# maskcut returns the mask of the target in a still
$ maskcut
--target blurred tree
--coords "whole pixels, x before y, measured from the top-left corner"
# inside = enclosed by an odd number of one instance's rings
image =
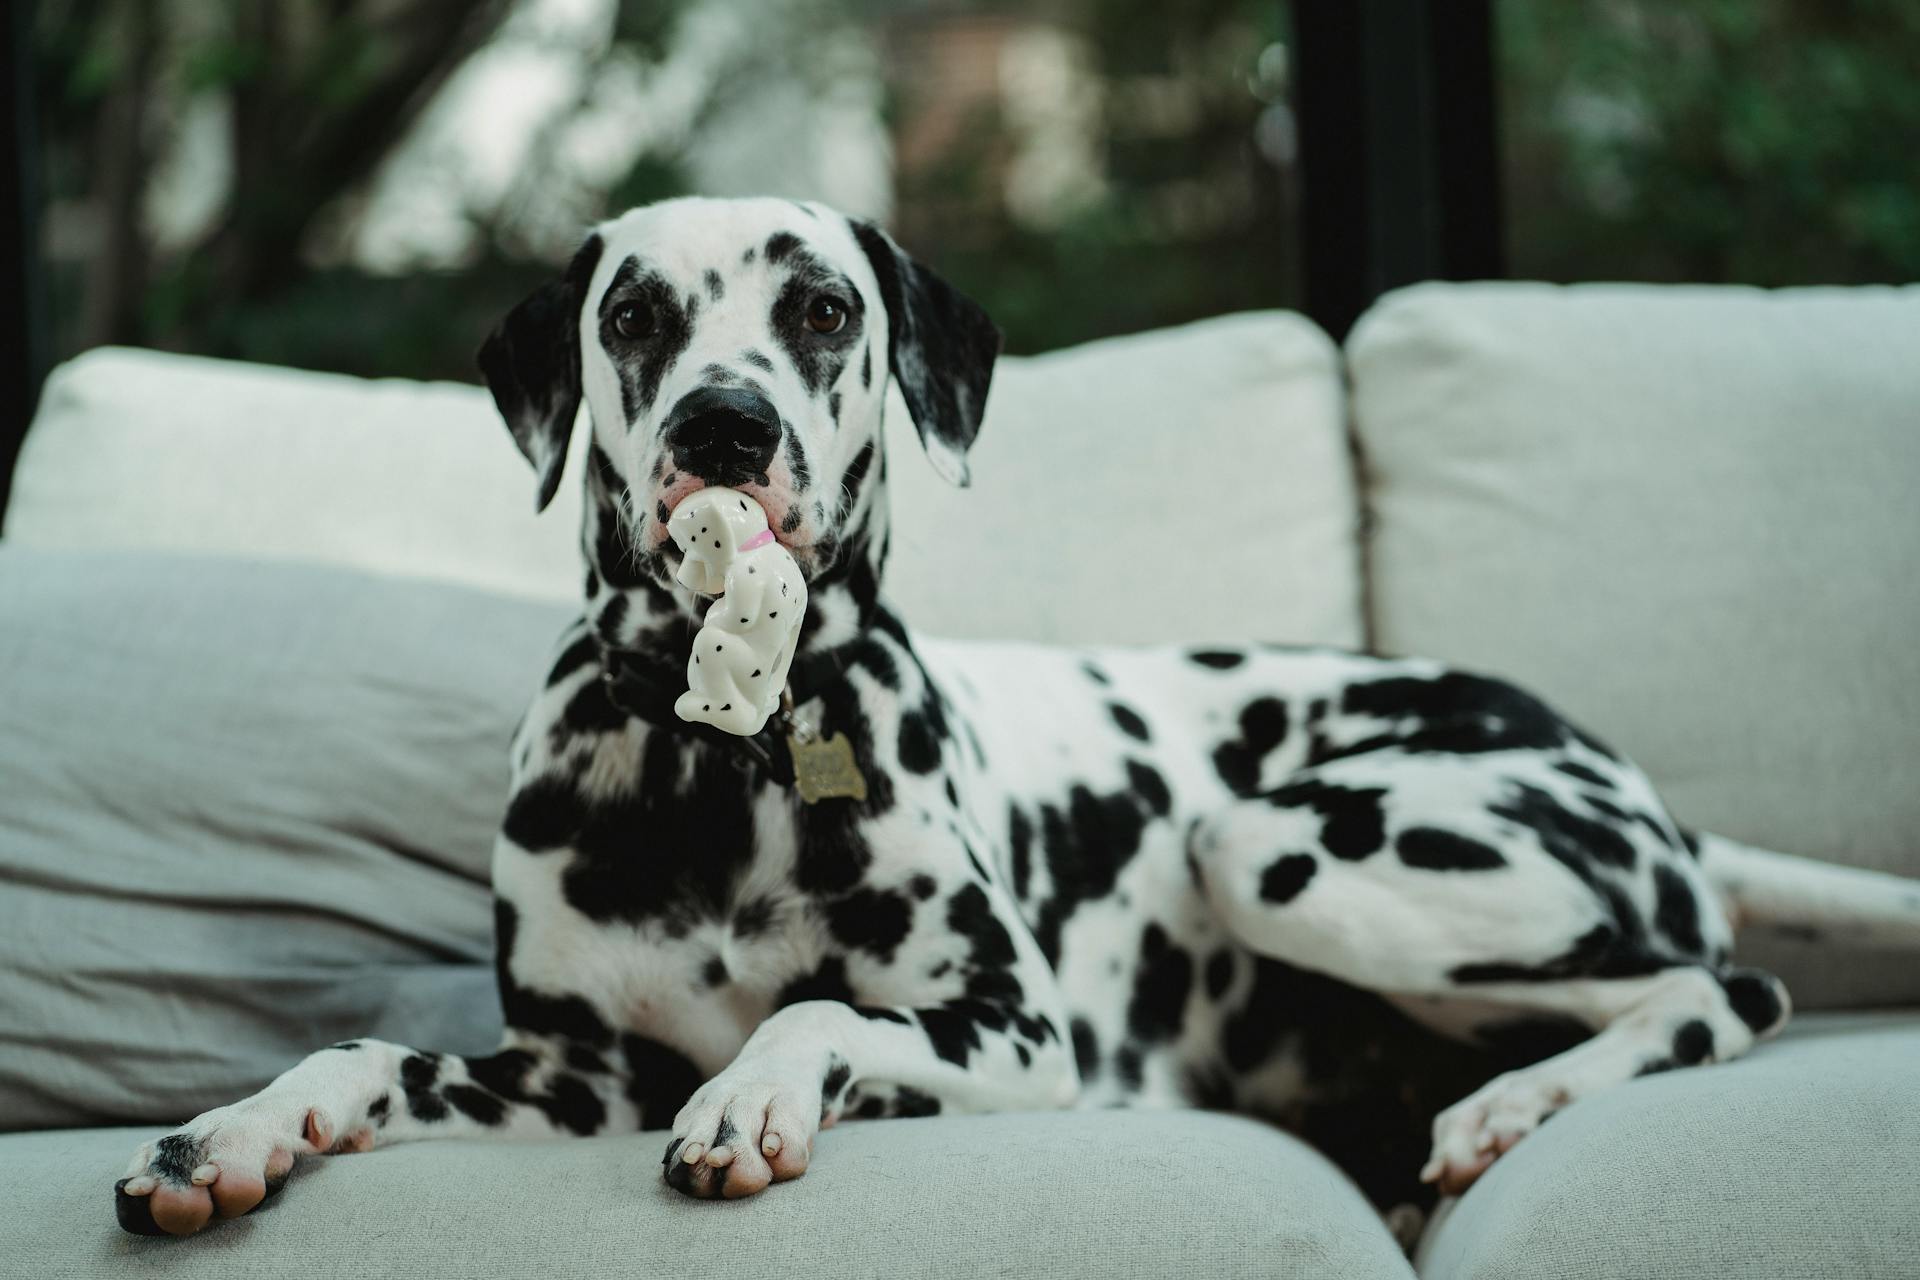
[[[1299,271],[1289,230],[1298,214],[1285,88],[1285,6],[1266,0],[1043,0],[1039,3],[926,4],[888,25],[899,232],[908,244],[983,303],[1007,333],[1009,350],[1030,351],[1232,311],[1290,305],[1300,300]],[[1091,169],[1091,181],[1068,183],[1058,200],[1019,199],[1023,151],[1041,166]],[[1008,89],[1021,63],[1046,50],[1042,32],[1066,38],[1026,119],[1009,118],[1024,96]],[[1067,148],[1075,131],[1092,151],[1090,164]],[[939,147],[915,145],[929,133],[942,137]]]
[[[1909,0],[1609,0],[1604,3],[1546,4],[1509,0],[1498,9],[1512,264],[1515,274],[1561,280],[1608,278],[1785,284],[1908,281],[1920,278],[1920,183],[1915,182],[1914,148],[1920,134],[1920,8]]]
[[[55,193],[86,194],[99,227],[89,259],[75,347],[105,342],[156,342],[218,352],[232,349],[235,315],[250,315],[309,276],[304,250],[311,227],[339,197],[363,184],[458,66],[493,34],[508,9],[507,0],[412,0],[402,5],[350,0],[236,0],[219,8],[156,4],[146,0],[70,0],[41,7],[40,95]],[[155,134],[176,121],[184,98],[211,90],[230,95],[230,200],[190,254],[155,255],[146,210]]]
[[[528,0],[67,0],[39,5],[39,97],[51,209],[46,221],[57,355],[109,340],[375,375],[470,378],[477,336],[569,252],[579,225],[623,207],[692,190],[816,195],[891,217],[903,241],[988,305],[1020,352],[1238,309],[1287,305],[1300,294],[1285,4],[1271,0],[603,0],[604,5]],[[1920,8],[1907,0],[1609,0],[1554,4],[1508,2],[1499,7],[1512,260],[1519,275],[1780,282],[1906,280],[1920,276],[1920,194],[1909,154],[1920,131]],[[494,188],[472,187],[472,158],[410,152],[463,70],[499,53],[547,55],[558,42],[564,69],[531,143]],[[460,248],[435,259],[364,253],[370,190],[417,164]],[[214,152],[181,164],[209,136]]]

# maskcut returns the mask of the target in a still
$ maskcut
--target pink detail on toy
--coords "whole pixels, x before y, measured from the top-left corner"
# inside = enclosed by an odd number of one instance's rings
[[[751,551],[774,541],[775,536],[770,528],[762,531],[741,545],[740,551]]]

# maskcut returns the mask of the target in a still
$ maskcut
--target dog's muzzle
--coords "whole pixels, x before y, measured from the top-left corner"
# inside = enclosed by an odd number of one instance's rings
[[[702,387],[688,393],[672,408],[664,423],[664,438],[677,469],[715,485],[729,486],[764,481],[781,441],[781,424],[778,413],[765,397],[740,388]]]

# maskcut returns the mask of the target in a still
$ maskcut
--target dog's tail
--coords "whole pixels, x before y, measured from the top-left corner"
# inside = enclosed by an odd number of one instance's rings
[[[1695,833],[1702,868],[1728,908],[1736,929],[1752,928],[1812,939],[1832,939],[1854,948],[1920,948],[1920,881],[1755,848],[1715,834]]]

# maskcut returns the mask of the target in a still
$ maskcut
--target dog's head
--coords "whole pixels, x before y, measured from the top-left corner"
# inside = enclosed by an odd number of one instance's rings
[[[479,352],[480,367],[515,441],[534,467],[542,510],[556,491],[582,396],[590,411],[595,446],[588,482],[599,504],[614,506],[621,538],[646,574],[663,585],[672,571],[668,520],[679,499],[709,484],[739,488],[761,503],[776,535],[811,577],[830,571],[884,528],[880,424],[889,376],[896,381],[935,469],[957,485],[968,482],[967,453],[979,428],[1000,335],[980,308],[899,249],[883,231],[818,205],[770,199],[677,199],[633,210],[594,229],[562,277],[539,288],[503,319]]]

